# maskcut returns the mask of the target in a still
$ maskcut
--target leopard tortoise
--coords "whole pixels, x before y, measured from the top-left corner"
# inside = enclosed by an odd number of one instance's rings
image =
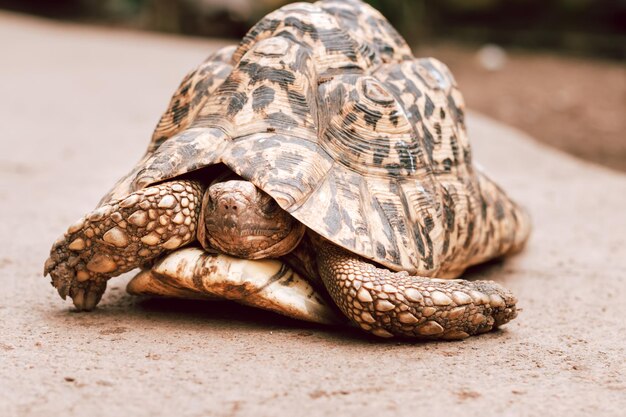
[[[98,303],[109,278],[138,267],[144,268],[127,286],[131,293],[197,298],[228,298],[310,321],[336,322],[340,310],[352,323],[375,335],[457,339],[492,330],[516,317],[516,298],[493,281],[454,280],[469,266],[519,251],[530,231],[528,215],[473,164],[465,126],[463,99],[447,66],[432,58],[413,58],[410,48],[379,12],[357,0],[325,0],[314,4],[296,3],[280,8],[259,21],[237,46],[220,49],[184,78],[157,126],[146,154],[129,174],[121,179],[91,212],[70,227],[54,245],[44,268],[63,299],[69,294],[78,309],[90,310]]]

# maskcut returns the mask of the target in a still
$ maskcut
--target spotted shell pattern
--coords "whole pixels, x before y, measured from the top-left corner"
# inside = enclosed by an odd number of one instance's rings
[[[457,277],[467,266],[519,249],[527,237],[529,229],[527,216],[492,182],[471,164],[471,152],[465,127],[463,99],[447,66],[433,58],[414,58],[409,47],[379,12],[357,0],[326,0],[314,4],[294,3],[271,13],[254,26],[237,47],[227,47],[215,53],[184,79],[157,127],[146,155],[129,175],[121,180],[103,201],[121,197],[148,185],[221,162],[272,196],[280,206],[312,230],[336,244],[394,270],[402,270],[424,276]]]

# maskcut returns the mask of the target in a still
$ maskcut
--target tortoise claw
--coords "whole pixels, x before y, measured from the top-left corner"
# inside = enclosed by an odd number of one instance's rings
[[[58,293],[63,300],[65,300],[68,294],[71,287],[71,284],[75,276],[74,271],[69,268],[64,264],[62,264],[57,268],[56,268],[50,273],[52,280],[52,285],[56,288]]]
[[[70,295],[73,301],[75,308],[79,311],[90,311],[94,309],[101,299],[106,289],[107,281],[105,280],[101,280],[99,281],[91,281],[80,287],[75,287],[70,290]]]
[[[87,311],[92,310],[100,300],[106,288],[106,278],[100,277],[91,277],[90,280],[82,282],[77,279],[77,275],[75,267],[77,262],[77,258],[69,255],[67,251],[64,251],[62,245],[55,245],[51,251],[51,255],[44,264],[44,276],[50,275],[51,279],[51,285],[56,288],[60,297],[65,300],[69,294],[76,308],[81,311]]]
[[[43,275],[44,277],[48,275],[53,269],[56,266],[56,262],[51,258],[53,257],[49,257],[46,261],[44,265]]]
[[[57,240],[52,248],[50,256],[46,261],[44,267],[44,277],[50,274],[51,280],[51,285],[56,288],[61,298],[65,300],[68,294],[71,284],[75,277],[75,272],[73,268],[69,267],[68,262],[69,254],[62,249],[62,245],[59,245]]]

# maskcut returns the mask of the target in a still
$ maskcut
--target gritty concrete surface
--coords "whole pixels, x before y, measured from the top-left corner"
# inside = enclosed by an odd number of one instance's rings
[[[619,416],[626,407],[625,331],[626,303],[626,176],[576,160],[537,144],[520,133],[473,113],[468,122],[477,160],[532,213],[535,229],[526,251],[512,259],[473,270],[469,276],[496,279],[518,294],[521,316],[500,331],[459,342],[415,343],[376,340],[351,330],[313,326],[226,303],[138,300],[123,292],[130,274],[114,279],[98,310],[91,313],[75,313],[40,274],[51,243],[71,223],[94,206],[102,194],[140,158],[154,125],[182,76],[218,44],[211,42],[70,26],[0,14],[0,202],[0,273],[0,416],[149,416],[160,415],[193,416],[416,415],[513,416]]]

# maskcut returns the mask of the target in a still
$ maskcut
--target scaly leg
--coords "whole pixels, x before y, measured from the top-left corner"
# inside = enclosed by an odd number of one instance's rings
[[[410,337],[452,339],[462,339],[474,334],[483,333],[508,322],[517,316],[515,296],[493,281],[442,280],[409,275],[405,272],[394,272],[379,268],[348,252],[328,242],[319,240],[318,247],[318,266],[321,277],[333,299],[345,315],[363,329],[381,337],[403,336]]]
[[[195,240],[197,224],[203,191],[201,184],[193,181],[172,181],[140,190],[131,194],[124,199],[107,202],[69,227],[66,233],[56,241],[45,264],[44,275],[50,274],[53,283],[63,300],[69,294],[78,310],[91,310],[98,303],[106,287],[107,280],[151,261],[164,252],[173,250]]]

